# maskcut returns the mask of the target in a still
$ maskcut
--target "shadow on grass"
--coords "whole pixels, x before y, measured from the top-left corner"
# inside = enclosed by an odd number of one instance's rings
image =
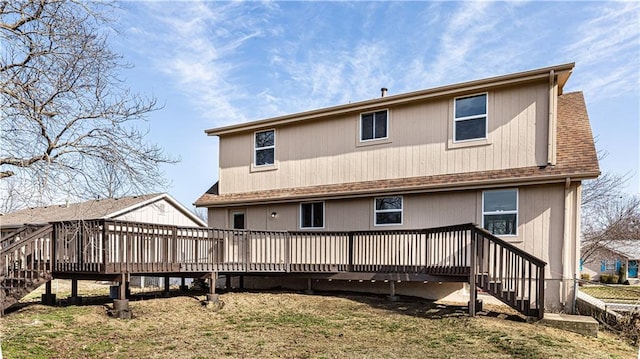
[[[410,316],[431,319],[440,319],[450,317],[468,316],[468,305],[445,303],[438,303],[432,300],[407,296],[397,296],[397,300],[391,301],[386,295],[339,291],[314,291],[314,296],[345,298],[354,301],[365,304],[371,307]],[[200,301],[208,292],[199,290],[172,290],[166,293],[159,289],[155,291],[143,292],[131,294],[128,298],[131,302],[174,297],[187,297]],[[526,318],[516,314],[509,313],[492,310],[501,308],[494,306],[485,306],[484,310],[477,313],[478,316],[492,317],[517,322],[526,322]],[[97,306],[109,307],[114,301],[109,295],[93,295],[91,296],[83,296],[81,306]],[[222,294],[233,292],[260,293],[279,294],[290,293],[301,294],[302,292],[276,288],[269,290],[234,290],[217,289],[215,293]],[[40,304],[39,300],[29,302],[20,302],[5,310],[6,315],[30,306]],[[69,305],[66,298],[58,298],[56,306],[63,307]]]

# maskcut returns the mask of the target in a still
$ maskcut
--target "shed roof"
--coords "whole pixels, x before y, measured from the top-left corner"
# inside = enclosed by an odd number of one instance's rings
[[[564,182],[568,178],[579,180],[597,177],[600,173],[594,141],[582,92],[574,92],[558,96],[557,162],[556,166],[536,167],[527,167],[497,170],[459,173],[346,183],[228,194],[219,195],[216,191],[209,191],[201,196],[195,203],[196,206],[209,207],[269,202],[271,203],[313,198],[327,198],[367,196],[372,194],[420,192],[475,188],[493,186],[507,186],[515,183],[526,184]]]
[[[0,227],[12,227],[21,226],[25,224],[37,224],[61,221],[84,219],[111,219],[160,200],[165,199],[198,224],[205,226],[204,222],[194,215],[178,202],[166,193],[157,193],[115,198],[110,198],[91,200],[83,202],[70,204],[61,204],[29,208],[5,214],[0,217]]]

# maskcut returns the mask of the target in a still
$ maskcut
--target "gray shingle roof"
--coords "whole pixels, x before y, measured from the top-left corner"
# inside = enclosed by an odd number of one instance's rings
[[[92,200],[79,203],[54,205],[30,208],[9,213],[0,216],[0,226],[6,227],[19,226],[27,223],[36,224],[60,221],[83,219],[91,219],[110,218],[119,212],[143,203],[154,198],[163,196],[164,194],[156,193],[127,197]]]

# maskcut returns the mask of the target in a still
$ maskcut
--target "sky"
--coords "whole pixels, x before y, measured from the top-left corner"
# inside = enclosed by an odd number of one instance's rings
[[[172,184],[166,191],[188,207],[218,179],[218,139],[204,135],[206,129],[380,97],[380,87],[387,87],[391,95],[572,62],[577,63],[564,92],[584,91],[597,149],[608,153],[600,163],[602,171],[629,176],[626,192],[640,193],[640,2],[418,2],[361,2],[200,2],[136,1],[118,3],[114,33],[110,38],[112,48],[134,67],[122,72],[122,77],[133,90],[156,98],[163,108],[148,115],[149,140],[162,146],[167,153],[182,158],[179,164],[165,166],[164,172]]]

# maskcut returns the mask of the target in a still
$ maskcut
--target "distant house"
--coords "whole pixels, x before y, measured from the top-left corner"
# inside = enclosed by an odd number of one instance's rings
[[[638,271],[640,260],[640,241],[634,240],[621,240],[614,241],[598,246],[591,251],[592,253],[587,260],[581,260],[581,267],[580,269],[582,274],[589,274],[592,280],[599,280],[602,274],[615,275],[619,274],[621,268],[626,268],[626,274],[629,281],[633,283],[640,282]]]
[[[160,224],[168,224],[180,226],[192,226],[203,227],[207,224],[169,195],[165,193],[158,193],[133,196],[92,200],[78,203],[53,205],[29,208],[5,214],[0,217],[0,229],[4,235],[26,224],[44,224],[52,222],[88,219],[108,219]]]
[[[209,226],[234,229],[334,232],[347,231],[390,231],[429,228],[467,223],[475,223],[505,241],[545,262],[545,306],[551,309],[569,310],[573,299],[573,279],[578,272],[581,182],[598,176],[600,172],[585,103],[581,92],[565,93],[564,88],[575,64],[566,64],[391,96],[383,90],[380,98],[207,130],[207,135],[219,137],[219,180],[194,203],[208,209]],[[397,286],[398,292],[438,299],[445,295],[444,287],[436,283],[403,283]],[[355,290],[359,283],[333,280],[327,287]],[[380,245],[381,257],[395,259],[394,249]],[[289,279],[279,278],[271,284],[280,285]]]

